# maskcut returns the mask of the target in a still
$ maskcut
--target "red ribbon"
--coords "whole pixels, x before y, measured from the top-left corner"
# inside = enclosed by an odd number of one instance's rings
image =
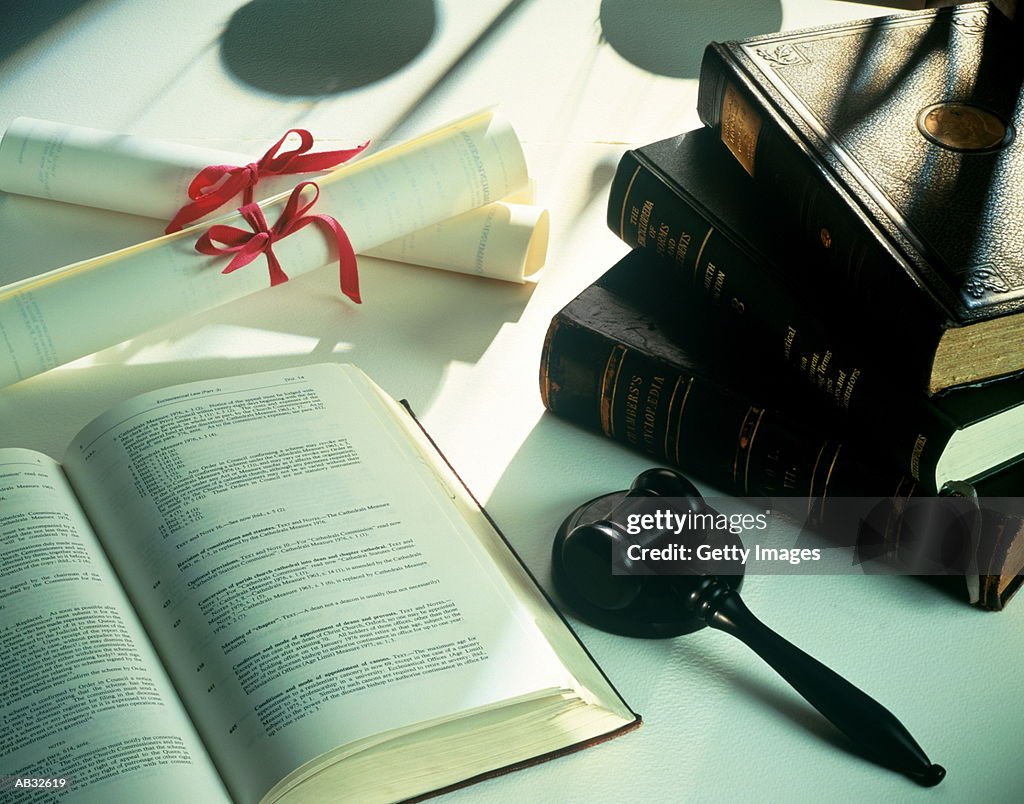
[[[302,129],[290,129],[257,161],[243,166],[211,165],[200,171],[190,183],[188,194],[192,202],[185,205],[177,212],[165,230],[165,234],[176,232],[198,219],[212,212],[235,197],[239,192],[243,193],[243,204],[247,205],[253,202],[253,189],[260,179],[269,176],[304,173],[325,170],[347,161],[367,148],[369,141],[353,149],[308,153],[315,140],[309,131]],[[300,137],[298,147],[278,153],[285,140],[293,133]]]
[[[238,210],[253,231],[222,224],[213,226],[198,239],[195,246],[196,250],[207,255],[235,254],[222,273],[229,274],[252,262],[261,254],[266,255],[272,287],[289,280],[273,251],[273,244],[312,223],[317,223],[327,228],[337,243],[341,291],[356,303],[361,303],[359,291],[356,256],[350,241],[340,224],[334,217],[324,214],[306,215],[319,198],[319,188],[314,181],[304,181],[295,187],[274,226],[270,228],[259,204],[249,202]],[[311,200],[300,206],[302,190],[311,185],[316,191]]]

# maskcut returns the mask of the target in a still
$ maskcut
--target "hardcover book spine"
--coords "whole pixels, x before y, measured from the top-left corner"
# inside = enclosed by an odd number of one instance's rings
[[[798,223],[804,241],[815,256],[815,264],[827,267],[831,292],[843,294],[878,320],[901,323],[906,332],[918,332],[932,344],[931,355],[949,319],[943,305],[912,277],[897,255],[872,234],[872,223],[825,168],[818,165],[811,149],[794,135],[790,136],[775,110],[764,101],[755,84],[735,60],[727,46],[713,42],[705,51],[699,85],[698,114],[703,122],[718,134],[727,149],[763,189],[763,195]]]
[[[625,345],[560,313],[553,319],[546,337],[541,361],[540,382],[544,405],[557,415],[690,473],[717,487],[741,495],[803,496],[811,497],[908,494],[917,484],[897,472],[866,468],[853,459],[843,445],[797,425],[778,412],[760,406],[709,379]]]
[[[862,433],[868,443],[877,444],[879,455],[931,488],[935,464],[956,427],[921,400],[921,389],[927,386],[925,365],[913,370],[914,356],[924,352],[908,338],[877,346],[874,351],[881,359],[869,364],[827,334],[819,316],[807,311],[806,302],[793,294],[736,231],[730,231],[708,213],[697,200],[633,150],[623,155],[611,186],[607,216],[609,227],[628,245],[655,253],[672,266],[693,289],[733,319],[726,323],[730,345],[738,360],[767,362],[788,367],[798,378],[782,393],[785,408],[811,405],[810,396],[822,397],[842,417],[848,430]]]
[[[710,303],[754,324],[757,338],[767,338],[769,354],[795,371],[802,383],[824,396],[835,409],[845,412],[883,397],[894,382],[919,389],[927,386],[927,367],[913,361],[922,351],[908,349],[909,343],[887,339],[873,350],[879,359],[868,368],[861,357],[829,336],[809,300],[797,297],[766,264],[767,259],[745,241],[743,233],[733,231],[716,220],[713,214],[695,197],[636,151],[627,151],[621,159],[609,193],[608,226],[629,246],[644,249],[663,257]],[[785,248],[786,234],[780,233],[780,248]],[[828,307],[827,297],[820,304]]]
[[[845,496],[875,496],[888,499],[900,510],[909,498],[925,490],[910,477],[859,462],[855,451],[775,411],[751,403],[745,397],[690,370],[620,343],[562,311],[553,318],[545,339],[540,366],[540,389],[544,405],[554,414],[678,468],[718,488],[738,495],[775,497],[780,509],[814,527],[827,524],[834,534],[857,533],[864,523],[845,519],[843,506],[827,507],[826,499]],[[1006,544],[1016,539],[1012,536],[995,538],[997,549],[979,548],[984,574],[967,578],[967,586],[978,585],[982,593],[971,601],[998,611],[1020,583],[1018,578],[1007,582],[999,576],[1008,562]],[[899,548],[898,523],[886,522],[882,536],[886,544],[895,545],[895,562],[904,560]],[[800,499],[798,509],[785,503],[787,496],[816,498],[813,511]],[[985,525],[988,530],[1003,531],[1002,516]],[[911,562],[931,554],[917,546]],[[994,536],[985,532],[982,543],[991,546]],[[950,546],[938,539],[937,550]]]

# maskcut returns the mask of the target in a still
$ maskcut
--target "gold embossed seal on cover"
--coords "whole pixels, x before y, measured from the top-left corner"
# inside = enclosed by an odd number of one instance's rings
[[[1012,128],[997,115],[979,106],[958,102],[945,102],[931,105],[922,110],[918,117],[918,128],[925,137],[936,144],[948,149],[958,151],[969,151],[990,150],[1007,145],[1012,138]]]

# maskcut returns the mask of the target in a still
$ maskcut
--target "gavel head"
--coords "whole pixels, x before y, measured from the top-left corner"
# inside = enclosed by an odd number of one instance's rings
[[[674,544],[705,542],[712,535],[702,528],[692,528],[686,531],[632,527],[643,510],[649,512],[655,507],[674,514],[676,522],[693,520],[685,515],[711,513],[697,489],[682,475],[670,469],[656,468],[640,473],[629,490],[603,495],[579,507],[562,523],[554,542],[552,556],[553,579],[560,595],[583,619],[604,630],[625,635],[647,637],[671,637],[703,627],[704,623],[689,612],[683,600],[704,578],[691,562],[666,560],[653,565],[644,560],[652,548],[663,552]],[[734,588],[739,586],[741,574],[729,575],[723,579]]]

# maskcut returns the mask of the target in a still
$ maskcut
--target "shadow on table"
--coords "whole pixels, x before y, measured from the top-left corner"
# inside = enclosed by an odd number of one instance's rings
[[[780,0],[735,0],[731,2],[709,2],[705,0],[675,0],[669,3],[662,0],[601,0],[600,23],[603,37],[618,54],[638,67],[656,74],[679,78],[697,78],[704,49],[709,42],[739,39],[779,30],[782,22],[782,10]]]
[[[628,487],[636,473],[654,463],[650,460],[545,413],[512,459],[485,506],[539,582],[554,595],[550,574],[550,553],[554,534],[565,516],[578,505],[602,493]],[[750,668],[727,665],[714,650],[715,635],[709,630],[669,640],[637,641],[647,653],[660,656],[665,665],[655,685],[664,684],[676,690],[681,679],[707,679],[710,688],[726,686],[751,700],[751,705],[773,710],[802,730],[806,730],[841,749],[851,750],[842,735],[798,696],[757,679],[757,657],[750,655]]]
[[[437,0],[395,0],[386,4],[371,0],[324,3],[319,0],[252,0],[233,14],[221,39],[221,59],[227,72],[243,83],[262,91],[287,96],[326,97],[356,90],[400,72],[428,48],[436,32],[438,16],[455,14],[454,8],[440,13]],[[431,83],[400,110],[389,110],[387,126],[375,137],[379,141],[387,140],[404,120],[444,89],[446,82],[505,26],[529,0],[507,0],[499,12]]]
[[[649,465],[650,461],[598,435],[587,431],[545,412],[539,419],[506,467],[485,504],[517,552],[544,587],[550,590],[550,550],[555,533],[564,518],[578,505],[605,492],[628,487],[634,476]]]
[[[33,2],[19,3],[6,2],[0,5],[3,9],[3,20],[0,24],[0,63],[66,17],[93,0],[33,0]]]
[[[714,646],[705,646],[704,640],[716,640],[716,635],[707,630],[677,638],[665,660],[674,665],[680,673],[695,678],[707,678],[709,687],[725,687],[749,700],[751,706],[772,711],[790,723],[793,727],[827,743],[836,749],[853,756],[861,756],[848,739],[795,691],[786,687],[782,682],[775,684],[763,681],[758,675],[760,660],[751,653],[748,661],[735,664],[728,663],[714,650]]]
[[[545,412],[512,458],[485,506],[525,564],[560,606],[550,575],[552,540],[563,519],[581,503],[607,492],[628,487],[637,473],[657,462],[634,453]],[[694,695],[705,683],[708,690],[725,688],[749,701],[750,707],[772,712],[813,739],[821,739],[840,752],[863,757],[848,740],[796,692],[779,683],[764,682],[759,658],[746,652],[735,664],[717,646],[729,642],[710,629],[668,640],[632,640],[646,654],[658,657],[658,675],[640,686],[651,696],[648,701],[632,700],[633,705],[654,705],[663,695]],[[903,584],[901,591],[909,606],[946,605],[947,601],[926,586],[907,578],[865,578],[865,582]],[[798,598],[803,592],[798,585],[813,579],[792,577],[774,587],[778,593]],[[800,632],[785,635],[801,646]],[[685,693],[680,686],[684,682],[691,687]],[[844,630],[842,639],[853,638]],[[644,711],[653,720],[656,713]]]
[[[328,362],[352,362],[395,397],[407,396],[415,410],[422,411],[432,401],[452,361],[474,363],[481,357],[505,323],[518,320],[535,286],[514,284],[360,257],[360,275],[363,305],[353,305],[339,293],[337,267],[327,267],[146,333],[96,354],[88,365],[51,371],[12,387],[0,399],[0,442],[5,446],[37,446],[18,442],[20,414],[27,428],[44,421],[53,425],[53,449],[60,450],[81,426],[117,402],[137,394],[185,382]],[[80,421],[66,422],[70,410]]]
[[[258,89],[276,94],[306,96],[336,94],[371,84],[399,71],[425,50],[435,33],[438,15],[434,0],[351,0],[325,3],[320,0],[251,0],[233,14],[223,35],[221,53],[226,68],[240,80]]]

